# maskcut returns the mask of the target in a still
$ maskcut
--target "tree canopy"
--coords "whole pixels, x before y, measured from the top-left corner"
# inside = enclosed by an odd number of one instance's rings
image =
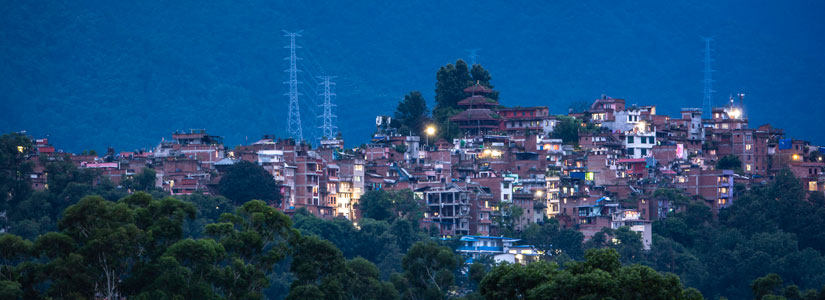
[[[742,163],[738,156],[734,155],[726,155],[717,160],[716,168],[722,170],[734,170],[738,172],[742,170]]]
[[[242,204],[254,199],[264,201],[271,204],[280,205],[281,198],[280,189],[275,181],[273,176],[260,166],[256,164],[246,161],[241,161],[227,168],[218,185],[218,189],[222,195],[232,200],[237,204]]]
[[[398,132],[402,134],[422,135],[426,125],[429,120],[429,112],[426,101],[420,91],[413,91],[403,97],[403,101],[400,101],[394,113],[393,122],[394,127],[398,128]]]

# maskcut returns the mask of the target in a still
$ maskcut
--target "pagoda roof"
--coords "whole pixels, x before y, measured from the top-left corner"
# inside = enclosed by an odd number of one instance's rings
[[[477,82],[473,85],[462,90],[466,93],[475,95],[476,94],[489,94],[493,92],[493,90],[488,87],[484,86]]]
[[[501,118],[496,113],[489,109],[467,109],[450,118],[450,121],[456,122],[461,121],[466,121],[487,120],[498,120]]]
[[[481,95],[473,95],[466,98],[456,103],[461,106],[466,106],[470,107],[475,106],[494,106],[498,105],[498,101]]]

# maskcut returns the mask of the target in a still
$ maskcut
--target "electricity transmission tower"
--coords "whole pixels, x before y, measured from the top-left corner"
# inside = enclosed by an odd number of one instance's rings
[[[712,94],[715,92],[712,87],[714,81],[712,78],[712,74],[714,71],[711,67],[711,62],[713,61],[711,57],[711,51],[710,42],[714,38],[710,37],[708,38],[704,38],[705,42],[704,57],[704,76],[703,83],[704,85],[703,110],[707,115],[711,115],[711,111],[713,107]]]
[[[467,49],[464,51],[467,51],[469,53],[470,61],[471,62],[470,66],[477,64],[478,53],[477,52],[481,49],[475,48],[471,49]]]
[[[338,117],[332,113],[332,107],[336,105],[331,103],[331,98],[336,95],[330,88],[336,84],[330,80],[337,76],[317,76],[324,81],[318,84],[323,85],[323,91],[320,95],[324,96],[323,104],[319,105],[323,108],[323,114],[317,117],[322,118],[323,123],[320,127],[322,130],[322,136],[327,139],[333,139],[337,133],[337,126],[333,125],[333,118]]]
[[[300,94],[298,91],[298,84],[300,83],[297,78],[297,61],[301,59],[296,56],[296,49],[301,47],[296,45],[296,37],[299,37],[301,31],[295,32],[290,32],[284,31],[284,36],[289,37],[290,39],[290,44],[284,48],[290,48],[290,56],[284,59],[290,61],[290,68],[284,71],[289,73],[289,80],[284,83],[289,85],[289,92],[285,94],[289,96],[288,113],[288,124],[287,129],[289,135],[299,141],[303,141],[303,134],[298,97]]]

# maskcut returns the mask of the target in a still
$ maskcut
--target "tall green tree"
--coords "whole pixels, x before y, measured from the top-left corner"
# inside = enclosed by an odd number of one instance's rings
[[[149,191],[155,189],[156,175],[157,174],[155,170],[150,168],[143,168],[139,174],[135,175],[133,182],[134,190],[139,191]]]
[[[367,191],[361,198],[359,202],[359,207],[362,211],[364,217],[379,220],[390,220],[393,216],[393,205],[390,192],[383,190],[374,190],[372,191]]]
[[[399,102],[394,114],[393,124],[401,134],[411,133],[414,135],[422,135],[426,125],[429,120],[429,112],[426,101],[420,91],[414,91],[404,96],[403,100]]]
[[[573,117],[561,115],[557,116],[558,122],[552,133],[553,138],[562,139],[564,144],[573,145],[578,145],[578,141],[579,131],[581,127],[581,121]]]
[[[273,176],[260,166],[256,164],[246,161],[242,161],[227,168],[218,185],[218,189],[222,195],[232,200],[239,205],[243,204],[251,200],[261,200],[271,204],[280,205],[281,197],[279,187],[275,181]]]
[[[407,285],[401,285],[398,280],[394,280],[397,289],[408,299],[446,299],[449,292],[455,289],[455,277],[453,273],[458,267],[460,258],[456,256],[450,248],[441,246],[431,241],[415,243],[403,258],[402,264],[404,271],[404,281]]]
[[[32,170],[33,164],[27,161],[26,157],[31,149],[31,142],[28,137],[22,134],[15,133],[0,135],[0,210],[7,210],[28,197],[31,192],[30,184],[27,178],[27,174]]]
[[[261,298],[262,290],[269,285],[268,276],[274,271],[274,266],[292,252],[292,245],[296,245],[299,234],[292,226],[290,218],[276,209],[259,200],[254,200],[245,203],[237,208],[234,214],[223,214],[217,223],[207,225],[205,233],[219,241],[226,251],[226,257],[221,263],[222,268],[217,273],[215,286],[221,290],[224,298],[231,299]]]
[[[734,155],[726,155],[717,160],[716,168],[720,170],[734,170],[741,173],[742,167],[742,163],[738,156]]]
[[[340,251],[330,242],[314,236],[301,237],[297,244],[290,268],[291,272],[297,276],[291,287],[298,292],[305,292],[299,287],[308,285],[317,287],[323,296],[323,299],[339,299],[343,296],[345,287],[343,283],[347,276],[346,275],[345,259]]]

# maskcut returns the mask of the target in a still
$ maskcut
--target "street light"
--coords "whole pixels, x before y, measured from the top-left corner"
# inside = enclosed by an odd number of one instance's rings
[[[429,145],[429,136],[434,135],[436,131],[436,129],[434,126],[430,125],[425,129],[427,145]]]

